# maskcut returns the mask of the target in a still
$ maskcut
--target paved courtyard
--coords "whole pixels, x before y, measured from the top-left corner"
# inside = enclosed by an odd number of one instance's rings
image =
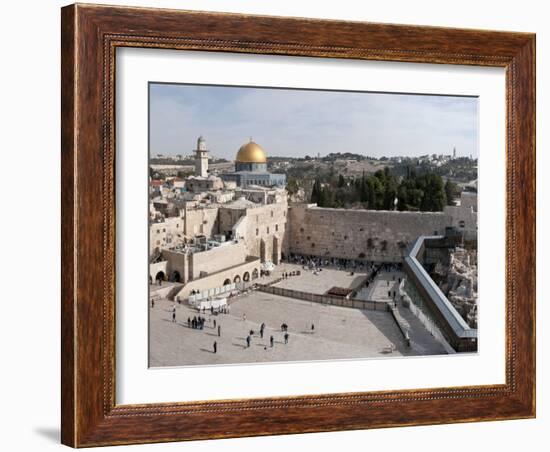
[[[276,287],[301,291],[318,294],[325,294],[331,287],[355,288],[359,286],[366,280],[367,276],[365,272],[360,273],[356,272],[352,275],[350,271],[338,270],[334,268],[323,268],[319,273],[308,269],[304,269],[299,265],[285,263],[277,267],[275,277],[279,277],[285,272],[300,271],[300,276],[291,276],[273,285]]]
[[[200,315],[207,317],[204,330],[188,328],[187,319],[197,315],[197,311],[185,304],[179,305],[165,299],[156,302],[154,308],[150,308],[150,367],[173,366],[273,362],[406,356],[444,353],[443,349],[426,331],[419,342],[414,334],[411,348],[407,347],[391,315],[385,311],[362,310],[317,304],[256,291],[231,300],[229,314],[212,315],[208,313]],[[284,344],[283,334],[279,328],[282,323],[288,324],[289,344]],[[250,330],[255,330],[250,347],[246,347],[246,337]],[[259,327],[262,322],[266,323],[264,337],[260,338]],[[172,307],[176,306],[176,322],[172,322]],[[214,319],[221,328],[220,338],[214,325]],[[213,342],[217,341],[217,353],[213,353]],[[270,335],[274,336],[274,346],[270,347]]]

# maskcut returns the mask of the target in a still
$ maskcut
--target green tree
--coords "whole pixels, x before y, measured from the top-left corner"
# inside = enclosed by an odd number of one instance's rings
[[[443,180],[442,180],[441,176],[434,174],[426,174],[419,179],[423,182],[424,194],[421,205],[421,211],[442,211],[447,202]]]
[[[445,184],[445,192],[447,201],[447,205],[452,206],[456,205],[455,204],[455,199],[459,194],[459,188],[457,184],[453,182],[449,179],[448,178]]]
[[[316,178],[313,185],[310,200],[311,203],[315,203],[319,204],[321,197],[321,184],[319,178]]]

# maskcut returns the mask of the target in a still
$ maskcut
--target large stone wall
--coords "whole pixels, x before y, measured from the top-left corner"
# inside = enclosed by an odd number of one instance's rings
[[[446,226],[451,226],[451,216],[443,212],[409,212],[337,209],[321,208],[311,205],[300,204],[290,206],[289,213],[288,244],[290,253],[351,259],[363,259],[382,262],[393,262],[400,261],[406,251],[406,247],[420,235],[432,235],[443,234]]]
[[[287,202],[281,203],[269,204],[254,208],[249,208],[246,212],[247,220],[244,226],[246,228],[245,239],[246,244],[249,255],[260,257],[261,261],[271,261],[278,265],[281,258],[281,253],[286,232],[288,209]]]
[[[184,231],[185,235],[189,238],[195,237],[197,235],[204,235],[208,237],[218,233],[219,229],[218,224],[218,206],[211,207],[188,209],[184,210],[185,227]]]
[[[163,279],[165,279],[169,277],[168,262],[166,261],[161,261],[163,262],[159,262],[152,264],[149,265],[149,273],[150,283],[155,282],[157,278],[157,275],[162,274],[164,275]]]
[[[183,236],[184,230],[184,219],[180,217],[170,217],[159,223],[152,223],[150,226],[149,249],[150,255],[156,248],[163,249],[172,246]]]
[[[466,206],[449,206],[445,208],[445,212],[449,217],[450,226],[454,227],[460,231],[465,231],[467,236],[477,235],[477,213],[471,205]]]
[[[164,250],[163,255],[165,259],[161,264],[163,264],[163,269],[156,264],[150,264],[150,272],[154,281],[157,272],[162,270],[165,274],[167,279],[173,280],[176,272],[179,274],[179,278],[182,283],[186,283],[226,269],[241,265],[247,261],[247,254],[244,241],[237,243],[231,242],[215,248],[205,251],[188,254],[182,252],[169,250]]]
[[[207,251],[197,252],[190,255],[190,268],[189,275],[191,280],[197,279],[206,275],[239,265],[246,261],[247,253],[244,241],[237,242],[239,243],[230,242],[218,247],[213,248]]]
[[[246,208],[241,209],[224,207],[220,207],[218,216],[219,232],[227,237],[231,237],[233,233],[233,229],[236,224],[242,216],[243,217],[246,213]]]
[[[282,202],[239,209],[220,207],[219,218],[219,228],[221,233],[236,235],[245,242],[248,255],[262,258],[262,262],[271,261],[277,264],[280,260],[286,238],[286,234],[288,210],[286,200]]]
[[[166,260],[168,264],[167,269],[169,273],[167,276],[171,280],[175,280],[175,271],[179,274],[180,281],[184,283],[188,281],[191,277],[189,274],[189,256],[184,253],[176,251],[167,250],[163,250],[163,256]]]

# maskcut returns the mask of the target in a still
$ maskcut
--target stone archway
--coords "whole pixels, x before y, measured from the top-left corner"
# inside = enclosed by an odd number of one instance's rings
[[[237,283],[241,282],[241,277],[238,275],[236,275],[233,280],[234,283]]]
[[[252,278],[253,280],[258,278],[259,276],[259,272],[257,268],[255,268],[252,273]]]
[[[162,271],[158,271],[155,277],[155,281],[164,281],[166,277],[165,273]]]
[[[244,282],[246,282],[250,281],[250,274],[249,272],[246,272],[243,274],[243,278],[242,278]]]
[[[177,271],[173,271],[171,279],[172,282],[181,282],[181,276],[179,272]]]
[[[231,284],[231,280],[228,278],[223,282],[223,286],[226,286]]]

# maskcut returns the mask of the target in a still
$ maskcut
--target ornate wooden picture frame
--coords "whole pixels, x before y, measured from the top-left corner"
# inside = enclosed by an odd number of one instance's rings
[[[152,9],[78,5],[62,8],[62,443],[75,447],[189,440],[493,420],[535,417],[535,38],[534,34],[458,29]],[[115,50],[121,47],[135,47],[335,58],[503,67],[506,72],[506,379],[505,384],[440,388],[194,402],[178,402],[140,405],[117,405],[115,401],[115,104]]]

